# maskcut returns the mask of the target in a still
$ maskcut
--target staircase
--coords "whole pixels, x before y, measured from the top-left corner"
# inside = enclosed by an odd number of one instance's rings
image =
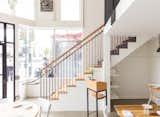
[[[144,44],[150,40],[150,38],[146,37],[148,38],[136,36],[112,36],[111,39],[111,67],[113,67],[117,65],[119,63],[129,55]]]
[[[59,100],[60,95],[63,94],[67,94],[68,92],[68,88],[71,87],[76,87],[78,82],[82,82],[88,79],[90,79],[103,80],[97,77],[99,76],[93,75],[97,72],[102,75],[102,71],[103,53],[103,43],[102,45],[103,40],[103,36],[102,32],[103,32],[104,25],[102,25],[84,38],[78,43],[65,52],[57,58],[53,60],[51,60],[49,64],[41,70],[41,77],[39,78],[40,82],[40,97],[45,98],[49,100]],[[149,40],[150,39],[147,39],[135,36],[112,36],[111,39],[111,52],[110,50],[111,58],[111,62],[113,68],[115,66],[130,54]],[[49,75],[52,73],[54,75]]]
[[[65,52],[57,58],[53,60],[45,67],[41,70],[40,85],[40,97],[50,100],[59,100],[59,96],[62,94],[67,94],[68,92],[68,88],[71,87],[75,87],[77,86],[77,82],[81,82],[86,80],[87,79],[93,79],[93,70],[96,68],[101,68],[103,59],[103,47],[102,40],[103,42],[102,35],[104,25],[102,25],[84,38],[78,43]],[[49,75],[52,73],[54,75]],[[89,75],[89,77],[85,76]]]

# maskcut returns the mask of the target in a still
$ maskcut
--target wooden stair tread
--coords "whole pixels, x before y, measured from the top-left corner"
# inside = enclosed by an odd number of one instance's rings
[[[50,97],[51,100],[59,100],[59,93],[57,92],[58,93],[53,93]]]
[[[79,81],[84,81],[86,79],[83,77],[78,77],[74,80]]]
[[[76,84],[68,84],[67,87],[76,87]]]
[[[67,93],[67,87],[66,86],[64,87],[59,89],[58,92],[61,93]]]
[[[101,65],[96,64],[92,66],[95,68],[101,68],[103,66]]]
[[[76,81],[74,79],[70,79],[72,80],[68,83],[67,82],[67,87],[76,87]]]
[[[115,50],[111,50],[110,54],[113,55],[119,55],[119,49],[113,49]]]
[[[101,93],[98,93],[97,95],[98,99],[101,99],[106,97],[106,95]],[[95,98],[96,98],[96,93],[94,92],[90,92],[89,95]]]
[[[84,71],[84,74],[93,74],[93,71],[91,70],[88,70]]]
[[[124,48],[128,48],[128,43],[123,43],[121,44],[116,47],[117,49]]]

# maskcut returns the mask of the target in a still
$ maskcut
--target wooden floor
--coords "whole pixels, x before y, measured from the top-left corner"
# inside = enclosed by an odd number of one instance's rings
[[[118,117],[116,113],[115,114],[114,105],[131,105],[142,104],[147,103],[148,99],[116,99],[118,100],[113,100],[111,101],[112,109],[112,113],[110,113],[108,117]],[[66,112],[51,112],[49,117],[87,117],[87,115],[85,111],[66,111],[68,112],[64,111]],[[96,117],[96,114],[95,113],[91,113],[90,116],[91,117]],[[99,112],[99,117],[103,117],[103,113],[101,112]],[[42,114],[46,115],[45,113]]]
[[[51,112],[49,116],[50,117],[87,117],[87,116],[86,112],[78,111],[79,112],[75,111],[72,111],[68,112]],[[96,115],[97,114],[94,113],[90,114],[90,117],[96,117]],[[103,117],[103,113],[101,111],[99,114],[99,117]],[[44,117],[45,117],[46,113],[43,113]]]

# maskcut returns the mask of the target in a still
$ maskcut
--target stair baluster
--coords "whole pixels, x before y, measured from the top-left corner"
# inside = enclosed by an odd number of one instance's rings
[[[102,39],[100,35],[102,34],[104,25],[103,25],[97,29],[93,32],[87,36],[81,41],[77,44],[68,50],[63,54],[57,58],[51,61],[46,67],[41,70],[40,87],[40,96],[47,99],[52,100],[57,100],[59,97],[59,93],[66,93],[66,90],[67,86],[71,86],[71,87],[75,86],[75,82],[78,80],[83,80],[84,76],[84,75],[83,71],[89,69],[90,67],[99,63],[100,60],[101,62],[103,58],[102,49]],[[85,67],[84,65],[85,63]]]

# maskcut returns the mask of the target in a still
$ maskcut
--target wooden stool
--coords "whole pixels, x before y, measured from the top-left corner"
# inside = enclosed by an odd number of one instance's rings
[[[107,86],[106,82],[104,82],[93,80],[88,80],[87,83],[87,117],[89,117],[89,95],[95,97],[96,101],[96,117],[98,117],[98,100],[105,98],[106,98],[106,106],[107,104]],[[105,94],[104,94],[100,92],[104,92],[105,90]],[[90,91],[92,92],[89,92]]]

